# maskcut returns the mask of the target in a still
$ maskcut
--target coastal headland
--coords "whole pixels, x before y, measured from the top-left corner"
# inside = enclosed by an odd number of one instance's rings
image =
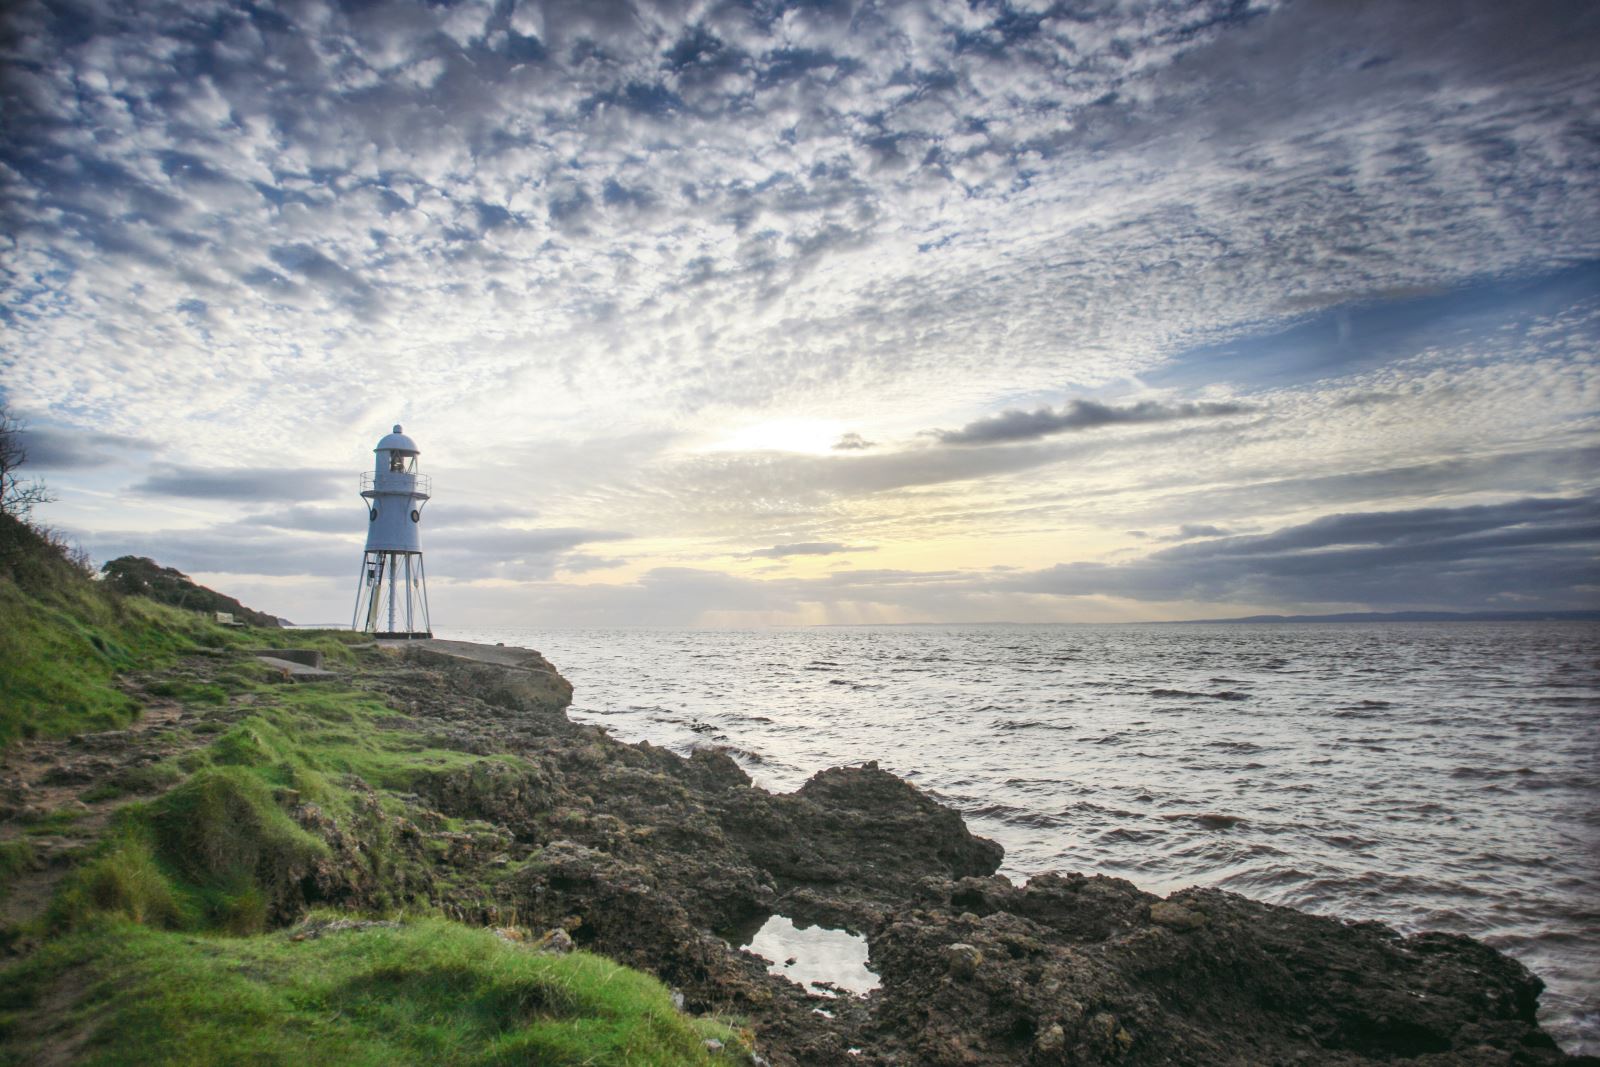
[[[1522,965],[1474,940],[1309,915],[1215,890],[1191,889],[1160,899],[1118,879],[1079,873],[1040,874],[1021,886],[997,874],[1002,848],[970,833],[957,813],[873,763],[824,770],[789,795],[759,789],[727,753],[623,743],[566,717],[572,686],[537,651],[445,641],[381,644],[340,632],[224,629],[163,606],[81,590],[69,596],[5,584],[7,614],[33,628],[6,647],[9,699],[50,700],[47,669],[21,660],[47,647],[93,660],[109,693],[98,718],[9,734],[0,785],[7,963],[0,972],[0,1055],[16,1063],[203,1061],[214,1040],[264,1062],[333,1055],[341,1062],[753,1063],[778,1065],[1227,1064],[1557,1064],[1595,1061],[1564,1055],[1534,1021],[1542,983]],[[795,984],[737,945],[771,915],[864,935],[881,987],[863,997]],[[315,660],[313,685],[261,658]],[[585,998],[584,989],[633,989],[625,1006]]]

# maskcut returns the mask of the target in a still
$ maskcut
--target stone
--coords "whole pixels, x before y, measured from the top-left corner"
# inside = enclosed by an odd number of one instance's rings
[[[959,978],[971,978],[984,960],[982,952],[971,944],[958,942],[948,946],[945,953],[947,963],[951,974]]]
[[[1169,901],[1157,901],[1150,906],[1150,922],[1179,931],[1193,930],[1205,925],[1206,920],[1204,915],[1180,904]]]
[[[557,928],[549,931],[543,936],[538,947],[540,951],[552,954],[566,954],[574,951],[575,945],[570,935],[563,929]]]

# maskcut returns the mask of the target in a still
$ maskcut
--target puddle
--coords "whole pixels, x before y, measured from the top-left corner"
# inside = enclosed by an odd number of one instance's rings
[[[844,993],[864,996],[879,985],[879,977],[867,967],[868,947],[866,938],[846,931],[815,926],[797,927],[788,917],[773,914],[742,948],[767,960],[769,972],[784,977],[805,987],[809,992],[830,996]]]

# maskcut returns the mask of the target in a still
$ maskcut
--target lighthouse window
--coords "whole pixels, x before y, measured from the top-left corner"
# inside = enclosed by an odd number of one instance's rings
[[[420,522],[420,514],[418,510],[414,509],[410,513],[410,517],[413,522],[416,523]]]
[[[389,467],[390,472],[405,472],[406,468],[406,463],[405,456],[399,451],[390,452]]]
[[[369,521],[375,521],[378,516],[378,511],[376,507],[372,507],[369,511]]]

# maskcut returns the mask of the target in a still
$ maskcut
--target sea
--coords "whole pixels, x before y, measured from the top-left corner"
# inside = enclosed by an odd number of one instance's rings
[[[1540,1020],[1567,1051],[1600,1053],[1600,623],[1586,622],[1330,623],[801,627],[742,630],[446,628],[438,636],[537,648],[576,686],[571,716],[628,741],[645,740],[683,752],[710,745],[729,751],[761,787],[788,792],[824,768],[873,760],[963,813],[973,831],[1005,845],[1003,873],[1018,881],[1047,870],[1111,874],[1158,894],[1201,884],[1320,914],[1384,922],[1404,933],[1436,929],[1475,936],[1521,960],[1547,983]]]

